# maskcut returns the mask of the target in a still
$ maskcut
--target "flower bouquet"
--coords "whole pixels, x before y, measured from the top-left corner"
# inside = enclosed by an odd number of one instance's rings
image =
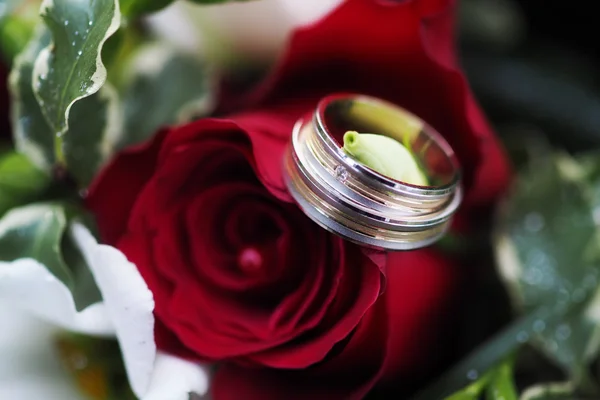
[[[0,399],[186,400],[315,399],[600,399],[597,363],[600,341],[598,190],[598,162],[594,154],[557,152],[541,134],[495,135],[476,102],[460,66],[456,43],[458,5],[455,1],[405,0],[258,0],[243,2],[212,0],[4,0],[0,5],[2,69],[0,112]]]

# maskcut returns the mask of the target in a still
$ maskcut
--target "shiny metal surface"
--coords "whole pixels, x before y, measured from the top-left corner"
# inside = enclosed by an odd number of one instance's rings
[[[370,247],[389,250],[410,250],[430,245],[444,235],[462,199],[462,189],[460,185],[460,172],[454,152],[442,136],[416,116],[394,105],[371,97],[356,95],[333,95],[322,100],[313,114],[297,122],[285,159],[284,168],[286,183],[293,197],[306,214],[317,223],[326,229],[356,243]],[[349,130],[386,135],[399,141],[409,148],[427,175],[431,186],[418,186],[394,180],[382,175],[349,157],[342,149],[342,134]]]

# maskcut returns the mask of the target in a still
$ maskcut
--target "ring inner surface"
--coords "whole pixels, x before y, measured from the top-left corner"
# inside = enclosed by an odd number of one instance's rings
[[[410,152],[429,182],[429,189],[443,189],[455,186],[459,179],[459,168],[453,151],[443,138],[431,127],[412,114],[396,107],[386,104],[381,101],[359,96],[342,98],[320,105],[316,115],[317,123],[321,125],[322,133],[326,135],[323,139],[330,140],[332,144],[343,157],[344,153],[342,149],[344,134],[348,131],[356,131],[360,133],[369,133],[387,136],[404,145]],[[372,174],[394,182],[399,182],[389,177],[382,175],[361,163],[362,168],[370,170]],[[400,182],[404,185],[420,187],[406,182]]]

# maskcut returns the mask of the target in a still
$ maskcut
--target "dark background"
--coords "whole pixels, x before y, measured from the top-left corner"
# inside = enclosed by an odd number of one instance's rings
[[[600,22],[591,2],[556,0],[460,0],[460,48],[464,67],[476,95],[499,134],[505,137],[519,137],[524,133],[531,132],[544,134],[556,144],[573,151],[587,150],[600,145]]]

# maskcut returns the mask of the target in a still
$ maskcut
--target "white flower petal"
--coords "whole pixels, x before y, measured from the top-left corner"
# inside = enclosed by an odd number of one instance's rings
[[[90,306],[78,313],[70,290],[41,264],[32,259],[20,259],[13,262],[0,262],[0,300],[4,300],[16,307],[27,310],[40,317],[73,331],[95,335],[111,335],[114,331],[112,323],[109,319],[103,304],[97,303]]]
[[[153,371],[156,354],[156,346],[154,340],[154,319],[153,315],[154,303],[152,294],[134,264],[130,263],[122,253],[113,247],[99,244],[85,227],[79,224],[73,224],[72,229],[73,238],[80,248],[91,270],[103,298],[107,313],[114,326],[121,348],[130,384],[135,394],[140,398],[147,391]]]
[[[79,394],[72,378],[62,366],[55,352],[52,341],[56,332],[56,328],[29,314],[9,303],[0,302],[0,320],[2,324],[0,331],[0,399],[37,400],[84,400],[83,396]]]
[[[151,28],[161,37],[186,49],[207,51],[209,60],[226,63],[240,54],[254,59],[271,60],[278,55],[287,42],[290,34],[295,28],[312,23],[325,16],[344,0],[262,0],[246,2],[231,2],[214,6],[198,5],[182,2],[175,3],[163,11],[152,16],[149,20]]]
[[[188,400],[190,393],[194,393],[202,396],[206,394],[208,390],[210,376],[207,368],[199,364],[190,362],[164,353],[159,353],[156,360],[154,372],[151,385],[143,400]]]

